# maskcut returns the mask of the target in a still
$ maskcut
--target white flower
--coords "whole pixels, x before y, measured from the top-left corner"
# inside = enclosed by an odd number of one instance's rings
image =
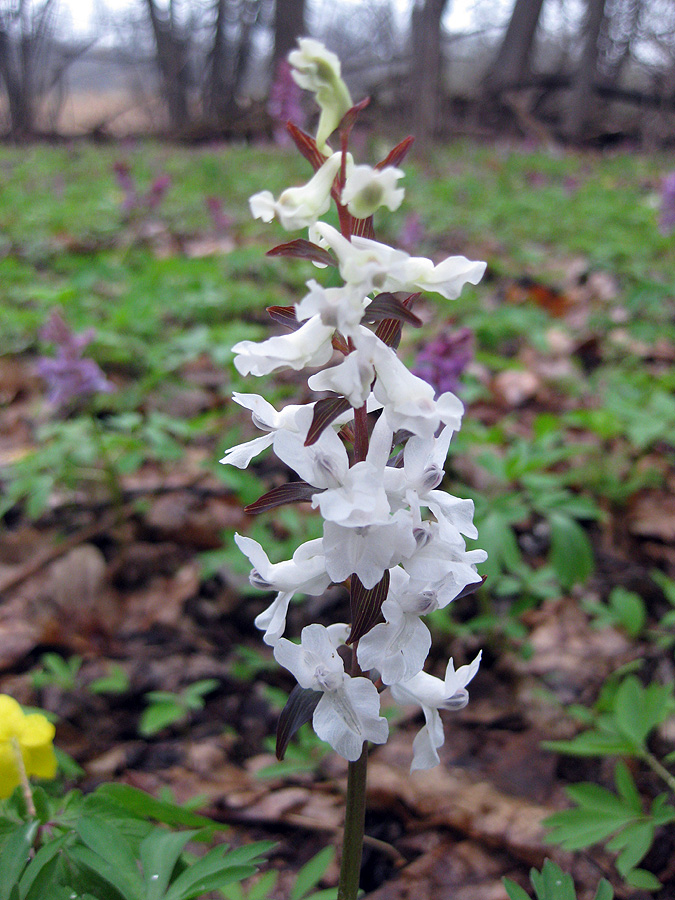
[[[350,333],[355,348],[342,362],[337,365],[316,373],[308,380],[309,387],[316,391],[331,390],[346,397],[354,408],[360,408],[370,395],[371,387],[375,377],[375,361],[378,355],[381,342],[367,327],[359,326]]]
[[[363,677],[352,678],[344,672],[344,665],[327,629],[316,623],[303,628],[300,646],[282,638],[275,646],[274,655],[278,662],[292,673],[302,687],[324,692],[313,714],[313,727],[318,736],[329,743],[340,755],[350,761],[356,761],[361,755],[364,742],[384,743],[388,736],[387,720],[379,715],[379,698],[377,690],[371,681]]]
[[[252,374],[258,376],[265,375],[284,367],[300,370],[306,367],[325,365],[333,355],[332,340],[334,329],[323,324],[319,316],[314,316],[295,331],[284,335],[274,336],[262,342],[246,341],[239,342],[231,348],[236,355],[233,363],[241,375]]]
[[[396,186],[398,180],[404,176],[404,172],[397,168],[389,166],[382,169],[376,169],[367,165],[357,165],[352,168],[346,179],[341,198],[342,203],[346,205],[350,214],[359,219],[366,218],[371,215],[381,206],[385,206],[392,211],[398,209],[404,197],[404,189]]]
[[[339,233],[336,229],[324,222],[317,222],[313,232],[337,255],[340,274],[345,282],[367,294],[374,290],[384,290],[388,274],[398,266],[404,265],[409,258],[408,254],[373,240],[353,236],[351,241]]]
[[[340,487],[346,477],[349,469],[349,458],[344,445],[332,427],[325,428],[316,442],[305,447],[305,438],[311,422],[311,416],[307,410],[296,417],[298,427],[296,431],[280,430],[274,437],[274,451],[278,458],[290,467],[307,483],[321,489]]]
[[[389,521],[390,508],[383,482],[385,468],[391,449],[393,436],[384,416],[380,416],[373,429],[366,459],[358,462],[344,472],[339,484],[312,497],[312,505],[319,508],[324,519],[346,527],[360,527],[385,524]]]
[[[297,41],[300,48],[289,53],[288,60],[292,68],[291,74],[296,83],[302,88],[315,93],[317,102],[321,109],[321,113],[317,131],[316,140],[319,150],[323,150],[326,140],[339,124],[344,115],[353,105],[348,89],[341,77],[341,66],[338,57],[317,40],[309,38],[301,38]]]
[[[229,464],[241,469],[246,468],[252,459],[268,447],[272,445],[275,432],[279,429],[295,430],[295,419],[297,412],[305,407],[298,405],[288,405],[279,412],[267,401],[261,395],[233,392],[232,399],[245,408],[252,410],[252,423],[262,430],[269,433],[252,440],[229,448],[220,462],[224,464]],[[314,409],[311,403],[310,408]]]
[[[433,591],[437,598],[438,608],[444,608],[470,584],[478,584],[482,580],[476,569],[476,565],[486,560],[487,554],[482,550],[467,551],[457,529],[450,523],[442,520],[437,522],[424,522],[415,528],[414,532],[417,540],[417,549],[408,557],[402,560],[401,564],[411,578],[411,583],[418,592]]]
[[[423,438],[432,438],[441,423],[448,425],[454,430],[459,430],[464,409],[463,404],[453,393],[445,392],[435,399],[433,387],[429,384],[409,371],[391,348],[378,339],[374,354],[375,361],[374,366],[377,377],[373,390],[376,399],[383,404],[388,421],[394,430],[403,429]]]
[[[478,533],[473,522],[474,506],[473,501],[455,497],[441,490],[435,490],[444,477],[444,465],[453,431],[450,426],[446,426],[437,437],[423,438],[413,435],[406,443],[404,451],[403,483],[400,488],[417,519],[421,520],[418,510],[422,506],[429,507],[439,521],[442,519],[459,533],[471,538],[476,538]]]
[[[310,280],[307,284],[311,291],[295,306],[297,320],[302,321],[316,315],[320,316],[322,323],[340,331],[343,335],[350,336],[358,326],[370,301],[360,290],[347,286],[343,287],[325,288],[320,285],[314,280]]]
[[[457,299],[465,283],[477,284],[485,273],[486,263],[471,261],[462,256],[450,257],[435,266],[431,260],[421,257],[411,257],[406,253],[370,239],[355,235],[349,241],[327,223],[317,222],[312,232],[337,255],[340,273],[345,281],[369,293],[375,289],[385,291],[434,291],[449,299]]]
[[[382,613],[386,622],[377,624],[359,640],[357,654],[360,666],[366,671],[374,669],[378,671],[383,682],[389,685],[410,679],[423,668],[431,645],[431,635],[428,629],[420,620],[420,615],[435,608],[435,602],[427,597],[418,597],[405,593],[410,579],[403,570],[397,567],[390,570],[391,581],[387,598],[382,605]]]
[[[439,709],[460,710],[468,704],[469,696],[465,686],[472,680],[479,668],[481,657],[480,652],[469,665],[460,667],[456,672],[451,658],[448,664],[444,681],[421,671],[408,681],[390,686],[392,695],[397,702],[404,704],[416,704],[421,706],[425,719],[425,726],[420,730],[413,743],[414,754],[411,771],[430,768],[439,764],[438,748],[444,744],[444,734]]]
[[[308,386],[314,391],[332,391],[345,397],[354,408],[361,408],[367,400],[375,374],[373,364],[363,355],[356,351],[351,353],[338,365],[317,372],[308,379]]]
[[[397,564],[414,553],[416,546],[411,512],[398,509],[385,523],[356,527],[346,527],[330,521],[324,522],[324,548],[327,572],[335,583],[341,583],[354,572],[366,588],[372,588],[382,579],[385,570]]]
[[[333,183],[341,164],[341,153],[335,153],[330,156],[304,186],[289,188],[283,191],[276,202],[270,191],[263,191],[249,197],[249,204],[253,218],[259,218],[266,222],[270,222],[276,217],[285,230],[301,229],[311,225],[330,208],[330,195]]]
[[[254,587],[264,590],[277,590],[278,594],[272,604],[255,618],[255,626],[266,632],[263,639],[269,645],[275,645],[285,630],[287,610],[292,597],[297,591],[313,595],[321,594],[331,582],[326,572],[322,540],[318,539],[307,542],[298,547],[290,560],[272,564],[260,544],[251,538],[235,534],[235,541],[240,550],[248,557],[253,566],[250,576],[250,582]]]
[[[486,263],[478,261],[474,262],[461,255],[447,258],[436,266],[431,260],[421,257],[411,257],[404,266],[392,272],[386,283],[386,289],[391,291],[408,290],[433,291],[448,299],[457,299],[466,283],[478,284],[486,270]]]

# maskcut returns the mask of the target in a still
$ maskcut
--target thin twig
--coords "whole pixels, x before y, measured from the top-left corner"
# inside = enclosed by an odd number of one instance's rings
[[[18,570],[7,576],[0,584],[0,596],[21,584],[26,580],[36,574],[47,565],[65,554],[75,547],[87,541],[94,536],[111,528],[118,520],[118,515],[116,511],[98,520],[87,528],[72,535],[59,544],[52,547],[44,553],[32,559]],[[130,512],[131,507],[126,507],[124,513]]]

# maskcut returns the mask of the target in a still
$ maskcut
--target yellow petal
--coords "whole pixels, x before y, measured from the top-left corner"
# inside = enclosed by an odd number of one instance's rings
[[[7,741],[9,738],[18,736],[20,731],[25,717],[20,705],[11,697],[4,694],[0,694],[0,741]]]
[[[57,762],[52,745],[50,743],[45,745],[23,749],[22,754],[26,771],[28,776],[50,779],[55,777],[57,769]]]
[[[10,796],[13,791],[19,783],[19,776],[12,747],[7,741],[0,744],[0,800]]]
[[[53,741],[55,734],[55,727],[46,717],[38,713],[34,713],[25,716],[23,722],[23,726],[18,736],[22,748],[31,748],[38,747],[49,744]]]

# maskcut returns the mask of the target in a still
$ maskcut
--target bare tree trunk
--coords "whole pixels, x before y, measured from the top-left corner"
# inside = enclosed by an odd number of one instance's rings
[[[275,71],[279,61],[285,59],[289,52],[294,48],[297,39],[305,34],[305,0],[276,0],[274,22],[274,46],[273,71]]]
[[[145,0],[150,18],[154,35],[157,55],[157,62],[172,128],[181,132],[188,126],[190,119],[188,94],[189,90],[188,36],[178,25],[173,14],[172,2],[170,3],[167,13],[163,14],[154,0]]]
[[[529,71],[535,35],[544,0],[516,0],[508,27],[496,57],[485,79],[488,88],[493,92],[516,85]]]
[[[205,106],[207,115],[217,121],[223,117],[223,112],[226,105],[227,87],[226,68],[227,46],[225,29],[229,4],[227,0],[216,0],[216,19],[212,46],[208,79],[205,92]]]
[[[599,53],[599,39],[605,15],[605,0],[587,0],[587,7],[584,25],[584,46],[578,69],[573,78],[564,124],[565,135],[578,140],[583,134],[585,128],[590,120],[594,85],[596,78]]]
[[[207,82],[204,87],[205,103],[207,111],[216,124],[226,124],[238,115],[237,95],[246,71],[252,44],[252,33],[257,24],[261,6],[260,0],[216,0],[216,19]]]
[[[442,66],[441,35],[441,20],[448,0],[424,0],[415,5],[412,12],[412,67],[411,78],[413,113],[413,124],[416,138],[424,143],[434,136],[437,128]]]
[[[38,99],[54,82],[52,61],[54,36],[55,0],[45,0],[42,5],[30,4],[24,0],[15,5],[0,5],[0,78],[4,85],[10,117],[10,132],[12,137],[21,139],[34,134]]]

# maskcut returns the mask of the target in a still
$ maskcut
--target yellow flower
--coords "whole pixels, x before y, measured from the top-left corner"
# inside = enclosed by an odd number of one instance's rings
[[[2,694],[0,698],[0,798],[8,797],[20,782],[20,775],[17,763],[17,753],[20,752],[27,775],[42,778],[53,778],[56,773],[57,765],[52,744],[55,734],[55,727],[40,713],[25,714],[20,706],[12,697]]]

